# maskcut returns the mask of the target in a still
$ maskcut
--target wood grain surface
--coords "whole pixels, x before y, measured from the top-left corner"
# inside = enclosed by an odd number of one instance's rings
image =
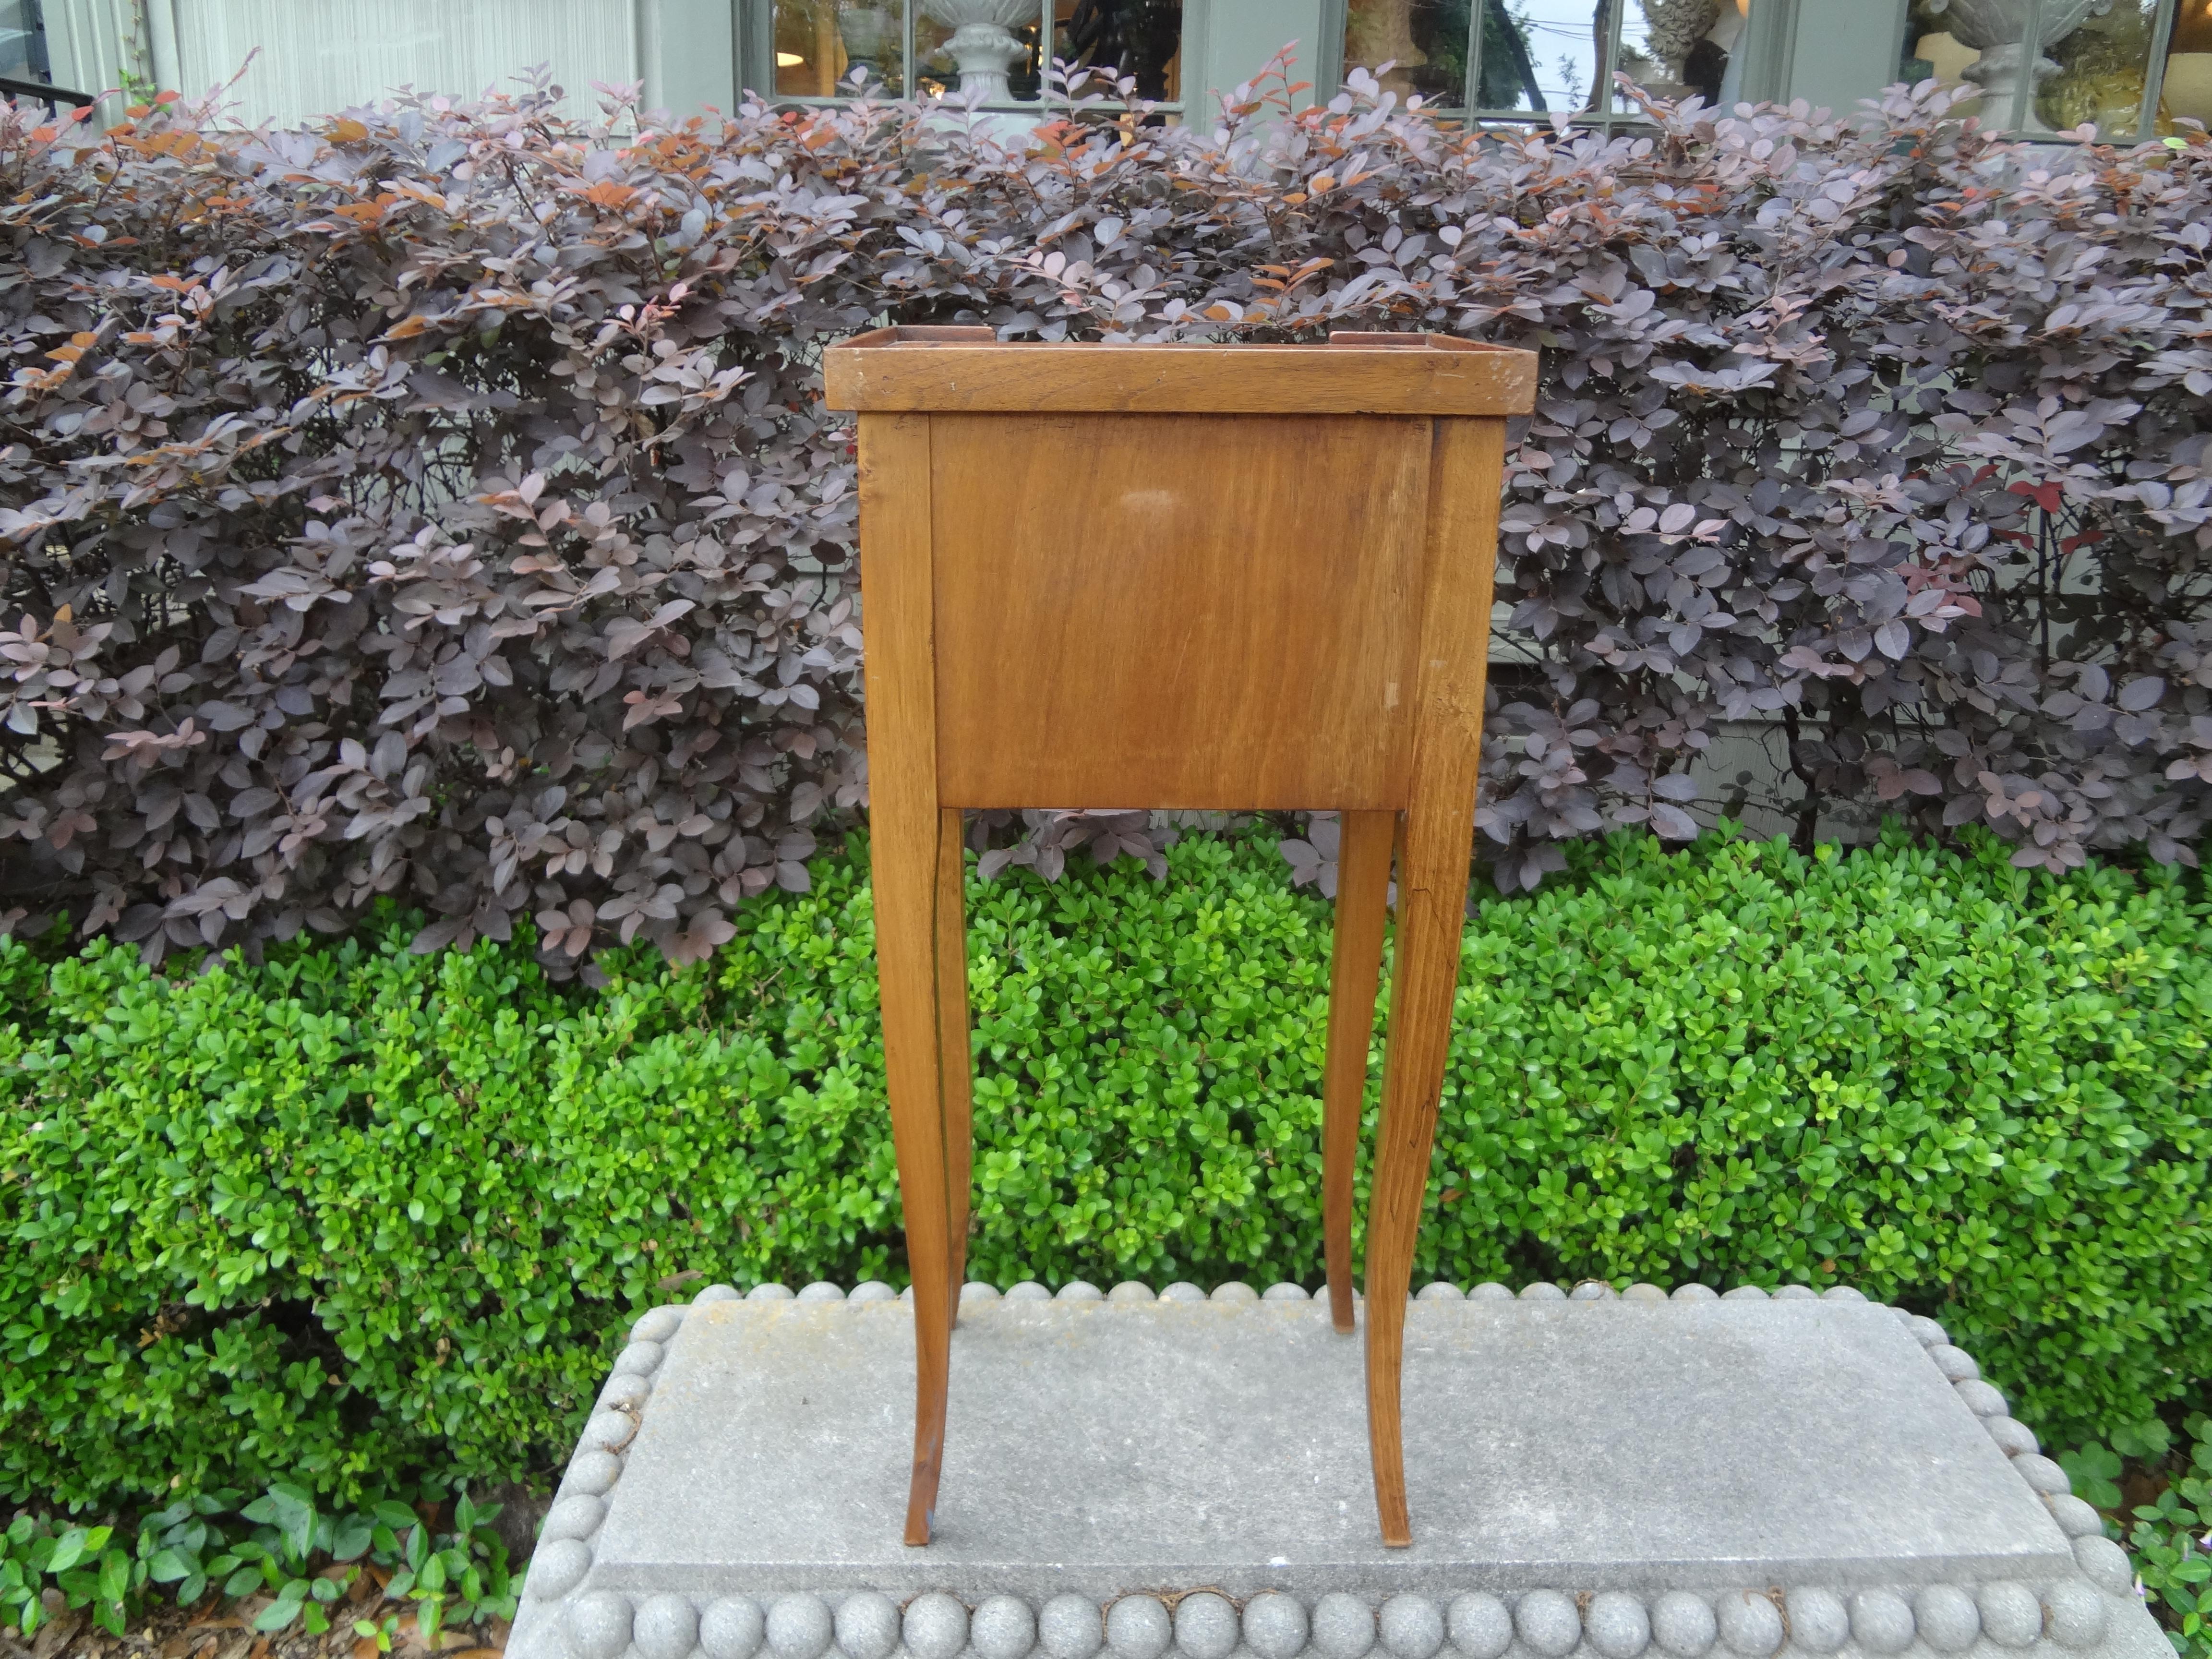
[[[1425,336],[1370,337],[1328,345],[1085,344],[884,337],[908,331],[880,331],[829,349],[824,359],[826,406],[836,410],[998,412],[1071,411],[1494,416],[1528,413],[1534,406],[1537,357],[1526,351]]]
[[[980,329],[881,330],[829,354],[832,406],[857,407],[874,900],[888,1088],[915,1291],[917,1408],[906,1541],[927,1544],[933,1532],[945,1433],[951,1334],[964,1264],[972,1137],[960,811],[965,806],[1340,810],[1344,815],[1324,1093],[1324,1232],[1334,1324],[1350,1330],[1352,1178],[1395,842],[1400,892],[1382,1101],[1367,1225],[1365,1349],[1370,1447],[1383,1541],[1409,1542],[1400,1407],[1405,1308],[1450,1031],[1473,830],[1506,416],[1533,401],[1534,356],[1419,337],[1342,335],[1327,347],[1006,347]]]
[[[939,779],[945,804],[975,807],[1396,808],[1405,800],[1432,423],[1414,418],[937,415],[932,417]]]
[[[1425,1194],[1440,1091],[1449,1048],[1470,866],[1486,667],[1485,641],[1492,598],[1504,423],[1486,420],[1438,422],[1421,640],[1412,782],[1399,848],[1397,921],[1382,1100],[1370,1196],[1365,1255],[1365,1352],[1370,1448],[1381,1531],[1386,1546],[1410,1545],[1401,1417],[1403,1326],[1415,1242]]]
[[[954,1285],[940,1048],[939,902],[943,890],[940,810],[935,770],[933,672],[927,500],[930,438],[927,416],[863,416],[860,436],[861,580],[869,607],[864,671],[865,712],[870,763],[870,851],[888,1095],[900,1182],[916,1325],[916,1419],[905,1542],[926,1545],[931,1536],[943,1448]]]
[[[1341,814],[1323,1085],[1323,1202],[1324,1257],[1334,1328],[1347,1334],[1355,1329],[1351,1240],[1356,1160],[1388,912],[1388,895],[1399,814],[1382,809]]]

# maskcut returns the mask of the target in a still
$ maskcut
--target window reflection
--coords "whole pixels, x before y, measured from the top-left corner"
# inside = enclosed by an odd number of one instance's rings
[[[875,91],[899,94],[904,88],[902,0],[775,0],[774,13],[775,83],[778,95],[827,98],[853,92],[847,78],[855,70],[864,71]]]
[[[1432,104],[1492,114],[1585,115],[1602,110],[1633,115],[1635,104],[1608,96],[1608,73],[1617,65],[1650,91],[1672,100],[1698,95],[1714,104],[1739,99],[1738,48],[1751,0],[1348,0],[1344,63],[1377,73],[1386,88],[1405,96],[1418,93]]]
[[[1620,0],[1483,0],[1477,44],[1479,107],[1490,111],[1579,113],[1599,107],[1602,98],[1602,70]]]
[[[2175,119],[2190,118],[2212,127],[2212,0],[2182,0],[2176,21],[2161,88],[2160,131],[2167,133]]]
[[[1552,106],[1537,73],[1535,50],[1529,33],[1531,21],[1507,9],[1504,0],[1485,0],[1480,21],[1477,105],[1483,109],[1548,112]]]
[[[1383,87],[1403,99],[1418,94],[1435,105],[1463,106],[1469,33],[1469,0],[1351,0],[1347,8],[1345,52],[1346,67],[1362,66],[1377,73]]]
[[[2088,124],[2104,141],[2124,143],[2172,131],[2177,118],[2212,121],[2212,0],[2179,0],[2158,104],[2147,120],[2143,100],[2160,27],[2160,0],[2043,0],[2039,13],[2039,52],[2026,48],[2027,0],[1911,0],[1902,73],[1909,82],[1929,78],[1981,91],[1966,110],[1996,127],[2036,133],[2073,131]]]
[[[2039,84],[2034,100],[2032,125],[2045,131],[2067,131],[2088,122],[2102,135],[2134,137],[2142,124],[2142,100],[2154,40],[2157,0],[2114,0],[2108,11],[2084,18],[2071,33],[2046,45],[2046,62],[2056,66]]]
[[[988,104],[1036,101],[1042,84],[1040,40],[1042,9],[1038,0],[918,0],[916,28],[917,95],[978,95]]]
[[[51,83],[51,77],[38,0],[0,0],[0,74],[15,78]]]
[[[1171,101],[1180,98],[1182,0],[1055,0],[1053,54],[1073,67],[1112,68],[1136,80],[1136,96],[1152,101]]]
[[[1741,39],[1748,18],[1749,0],[1642,0],[1625,21],[1619,67],[1650,93],[1672,100],[1698,96],[1708,106],[1726,106],[1741,100]]]

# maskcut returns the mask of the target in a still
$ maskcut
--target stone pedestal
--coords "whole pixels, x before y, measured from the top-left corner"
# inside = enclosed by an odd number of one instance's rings
[[[1436,1286],[1409,1310],[1404,1395],[1413,1548],[1381,1547],[1367,1470],[1359,1346],[1296,1287],[1169,1291],[969,1288],[959,1329],[935,1543],[901,1545],[911,1423],[912,1310],[882,1286],[707,1293],[641,1319],[561,1486],[509,1644],[515,1659],[1770,1659],[2171,1657],[2133,1587],[2126,1557],[1940,1327],[1841,1291],[1683,1293]]]

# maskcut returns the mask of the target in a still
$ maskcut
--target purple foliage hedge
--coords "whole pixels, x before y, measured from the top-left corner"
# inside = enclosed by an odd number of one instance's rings
[[[1024,154],[899,104],[595,125],[561,115],[544,89],[477,105],[433,98],[354,111],[303,133],[236,133],[173,101],[109,134],[0,117],[0,331],[14,363],[0,425],[0,911],[21,926],[58,911],[161,951],[339,928],[383,893],[434,915],[422,944],[503,936],[529,916],[556,963],[639,934],[688,959],[727,938],[729,908],[773,883],[803,884],[815,826],[864,802],[849,424],[819,406],[818,347],[877,321],[987,321],[1011,336],[1313,337],[1329,326],[1432,329],[1541,348],[1540,412],[1516,434],[1504,516],[1507,592],[1542,665],[1498,684],[1481,822],[1500,885],[1534,885],[1566,840],[1627,823],[1692,835],[1692,764],[1721,720],[1779,720],[1807,816],[1848,805],[1905,813],[1929,830],[1984,823],[2051,868],[2109,848],[2187,859],[2212,785],[2212,628],[2205,614],[2212,343],[2212,152],[2201,136],[2138,151],[2033,151],[1989,140],[1928,87],[1848,120],[1794,109],[1657,109],[1644,135],[1469,134],[1360,85],[1291,119],[1273,81],[1200,128],[1141,125],[1079,95]]]

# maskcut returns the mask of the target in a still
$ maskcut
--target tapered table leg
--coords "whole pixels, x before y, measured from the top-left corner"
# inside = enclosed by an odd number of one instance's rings
[[[1412,1263],[1428,1176],[1440,1091],[1449,1050],[1472,840],[1472,791],[1462,802],[1416,804],[1407,818],[1382,1111],[1368,1212],[1365,1261],[1366,1361],[1370,1436],[1379,1518],[1385,1545],[1402,1547],[1412,1541],[1405,1485],[1401,1408],[1403,1331]]]
[[[973,1111],[964,902],[965,863],[961,809],[943,807],[940,818],[936,905],[936,966],[939,1066],[946,1177],[951,1322],[957,1323],[960,1296],[965,1279],[965,1250],[971,1202]]]
[[[1386,921],[1389,884],[1397,814],[1390,810],[1342,812],[1323,1087],[1323,1218],[1329,1300],[1334,1327],[1341,1333],[1355,1329],[1351,1248],[1355,1165]]]
[[[871,862],[887,1085],[913,1284],[916,1345],[915,1431],[905,1542],[927,1545],[932,1532],[945,1427],[953,1285],[947,1139],[940,1050],[939,909],[944,887],[942,836],[948,814],[940,809],[937,780],[928,490],[930,441],[927,417],[864,413],[860,418],[860,506],[871,527],[860,548],[862,586],[870,600],[864,671],[871,770]]]
[[[938,998],[938,813],[910,815],[890,806],[878,783],[872,816],[872,866],[887,1081],[913,1286],[916,1343],[915,1436],[905,1542],[915,1546],[929,1541],[943,1448],[953,1304],[946,1126],[942,1102]]]
[[[1410,1545],[1401,1413],[1403,1336],[1407,1298],[1449,1042],[1471,859],[1486,663],[1484,653],[1455,647],[1455,642],[1487,635],[1492,603],[1499,493],[1487,483],[1503,463],[1504,422],[1483,419],[1439,422],[1432,467],[1431,537],[1408,803],[1400,828],[1396,929],[1382,1101],[1367,1223],[1365,1351],[1370,1449],[1381,1532],[1386,1547]]]

